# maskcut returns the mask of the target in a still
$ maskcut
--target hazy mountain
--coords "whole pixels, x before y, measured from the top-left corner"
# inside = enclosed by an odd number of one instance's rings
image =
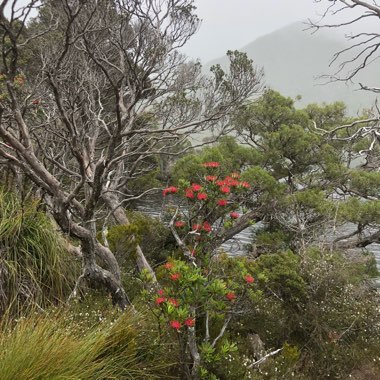
[[[350,113],[355,113],[364,107],[370,107],[374,102],[375,94],[358,90],[358,84],[335,83],[323,84],[326,80],[318,78],[321,74],[330,74],[334,71],[328,66],[334,53],[347,47],[344,37],[339,35],[326,32],[319,32],[311,35],[309,31],[302,31],[306,27],[301,23],[295,23],[259,38],[239,50],[246,52],[255,64],[264,68],[266,85],[288,96],[295,97],[300,94],[303,98],[296,104],[300,106],[315,102],[320,103],[324,102],[343,101],[347,104]],[[380,83],[380,70],[375,63],[366,68],[355,81],[374,86]],[[212,64],[220,63],[225,69],[227,62],[227,57],[222,57],[207,64],[204,69],[208,70]]]

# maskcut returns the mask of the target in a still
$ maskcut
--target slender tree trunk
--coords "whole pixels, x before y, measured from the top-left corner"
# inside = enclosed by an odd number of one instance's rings
[[[113,215],[118,224],[126,225],[130,224],[124,209],[120,206],[120,202],[115,196],[108,194],[104,194],[102,197],[106,204],[109,209],[112,210]],[[153,283],[157,283],[157,279],[155,274],[152,268],[146,259],[144,254],[139,244],[136,244],[136,263],[140,272],[144,270],[147,271],[150,275]],[[135,239],[133,236],[133,242]]]
[[[188,338],[188,342],[189,348],[193,363],[192,362],[192,366],[191,373],[192,379],[197,380],[199,379],[199,371],[201,362],[201,358],[199,353],[197,344],[196,339],[196,332],[195,327],[191,327],[190,329],[189,327]]]

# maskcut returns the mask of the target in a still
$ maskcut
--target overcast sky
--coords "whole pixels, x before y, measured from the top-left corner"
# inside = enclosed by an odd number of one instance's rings
[[[322,0],[318,3],[313,0],[194,0],[197,9],[196,13],[202,21],[200,29],[184,47],[182,51],[192,58],[200,58],[203,64],[220,57],[230,50],[240,49],[257,38],[294,22],[304,22],[309,18],[313,20],[318,20],[328,4],[328,0]],[[354,30],[368,31],[369,24],[372,29],[378,30],[378,20],[366,20],[362,24],[353,26]],[[333,17],[333,21],[347,19],[346,13],[339,13]],[[29,0],[17,0],[17,6],[28,4]],[[329,29],[328,33],[344,33],[335,29]],[[351,10],[347,13],[350,17],[356,13]]]
[[[291,23],[298,21],[302,21],[308,18],[317,19],[322,10],[320,4],[316,4],[313,0],[195,0],[198,15],[202,20],[202,25],[197,33],[183,49],[186,54],[193,58],[200,58],[203,63],[219,57],[225,54],[228,49],[232,50],[241,48],[251,42],[258,37],[264,35]]]

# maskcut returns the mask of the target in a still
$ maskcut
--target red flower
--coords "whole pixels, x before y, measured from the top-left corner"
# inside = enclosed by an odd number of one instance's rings
[[[229,187],[225,185],[221,187],[220,190],[222,193],[230,193],[230,187]]]
[[[195,224],[192,226],[192,230],[195,231],[200,231],[202,229],[202,225],[200,224]]]
[[[197,191],[201,190],[202,186],[198,184],[194,183],[191,185],[192,190],[197,192]]]
[[[164,266],[165,268],[169,270],[173,268],[174,267],[173,263],[169,262],[167,262]]]
[[[207,177],[206,175],[206,180],[212,182],[216,180],[217,178],[217,176],[212,175],[208,175]]]
[[[190,199],[193,199],[194,198],[194,194],[192,189],[187,189],[185,192],[185,196]]]
[[[184,323],[185,325],[189,327],[193,327],[195,324],[195,319],[193,318],[187,318]]]
[[[216,183],[218,186],[222,186],[226,184],[226,181],[224,180],[220,180],[216,181]]]
[[[171,277],[171,280],[175,281],[180,280],[178,279],[182,276],[181,275],[180,273],[173,273],[175,274],[171,274],[170,279]]]
[[[165,299],[167,298],[161,297],[157,297],[159,298],[156,298],[155,302],[158,306],[159,305],[167,300]]]
[[[178,192],[178,188],[173,186],[171,186],[169,187],[164,189],[163,192],[163,196],[166,196],[168,194],[172,194]]]
[[[241,186],[244,188],[250,188],[251,187],[249,183],[244,181],[240,183],[240,187]]]
[[[228,202],[226,201],[228,200],[222,199],[221,199],[217,201],[217,204],[220,206],[226,206]]]
[[[198,197],[197,195],[198,200],[207,200],[207,194],[205,193],[198,193]]]
[[[211,167],[215,168],[220,166],[220,163],[218,162],[206,162],[202,164],[202,166],[207,167]]]
[[[175,306],[176,307],[180,306],[179,305],[179,304],[178,300],[177,300],[173,298],[169,298],[168,300],[168,304],[169,303]]]
[[[235,219],[239,218],[240,214],[239,216],[239,213],[235,212],[231,212],[230,215],[231,218]]]
[[[252,284],[254,282],[254,278],[250,275],[246,275],[245,278],[246,282],[250,284]]]
[[[233,292],[229,292],[226,294],[226,298],[230,301],[232,301],[236,299],[236,294]]]
[[[32,104],[35,105],[39,105],[40,104],[40,100],[38,99],[36,99],[32,101]]]
[[[194,248],[191,252],[191,256],[194,257],[196,256],[196,251]]]
[[[184,221],[176,221],[174,224],[175,227],[180,228],[184,227],[186,224]]]
[[[163,296],[164,292],[164,290],[162,289],[158,290],[157,293],[158,295]]]
[[[170,326],[174,329],[178,331],[182,326],[180,322],[176,320],[172,320],[174,321],[170,321]]]
[[[212,228],[210,224],[206,221],[203,223],[203,230],[207,232],[211,232]]]
[[[239,185],[239,181],[238,181],[235,179],[229,179],[227,182],[228,185],[232,187],[237,186]]]

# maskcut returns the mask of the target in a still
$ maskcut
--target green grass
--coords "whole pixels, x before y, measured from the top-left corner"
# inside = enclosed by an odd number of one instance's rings
[[[0,334],[0,379],[4,380],[75,379],[150,379],[169,378],[160,374],[166,366],[149,356],[150,341],[142,342],[141,337],[144,329],[142,316],[131,312],[125,312],[115,319],[102,324],[101,328],[93,328],[85,330],[81,333],[71,325],[75,319],[68,323],[68,315],[66,311],[42,316],[34,314],[19,320],[16,324],[4,322]]]
[[[0,314],[6,311],[15,312],[30,307],[44,308],[50,304],[59,302],[65,299],[71,290],[78,275],[79,265],[66,253],[64,241],[57,231],[51,219],[38,209],[38,203],[34,201],[29,201],[22,204],[14,194],[6,193],[0,189],[0,296]]]

